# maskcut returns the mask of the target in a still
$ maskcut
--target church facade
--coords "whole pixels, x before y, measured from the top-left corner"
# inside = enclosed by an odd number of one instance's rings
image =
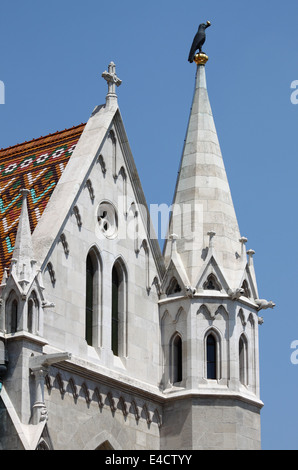
[[[112,61],[103,77],[109,83],[106,103],[95,108],[87,123],[0,151],[1,175],[0,207],[1,211],[0,393],[0,448],[16,450],[52,449],[57,450],[79,450],[256,449],[260,448],[260,409],[258,328],[261,322],[260,310],[275,305],[259,298],[253,261],[253,250],[246,250],[247,239],[240,234],[208,97],[205,72],[206,59],[196,64],[196,84],[184,148],[179,170],[167,240],[162,254],[156,238],[118,105],[116,87],[121,84]]]

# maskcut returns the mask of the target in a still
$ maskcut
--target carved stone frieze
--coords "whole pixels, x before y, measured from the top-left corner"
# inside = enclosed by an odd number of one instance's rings
[[[109,389],[104,385],[96,385],[95,387],[84,380],[80,383],[77,378],[69,375],[63,371],[55,373],[54,374],[49,371],[45,378],[45,384],[50,395],[55,388],[61,393],[61,399],[65,399],[65,395],[69,394],[77,405],[78,400],[84,399],[88,407],[93,403],[97,403],[101,412],[105,408],[110,408],[112,415],[120,411],[125,420],[130,413],[134,417],[137,424],[141,418],[145,420],[148,426],[154,423],[161,427],[162,423],[162,412],[161,407],[152,402],[128,395],[116,390]]]

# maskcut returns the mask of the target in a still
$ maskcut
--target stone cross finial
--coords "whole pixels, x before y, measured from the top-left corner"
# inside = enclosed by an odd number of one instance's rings
[[[105,71],[102,73],[102,77],[107,81],[108,85],[108,93],[106,96],[106,104],[110,104],[112,100],[117,100],[117,95],[115,90],[116,90],[115,86],[120,86],[122,82],[123,81],[119,79],[116,74],[116,67],[114,63],[115,62],[110,62],[109,66],[108,67],[108,71],[109,72]]]

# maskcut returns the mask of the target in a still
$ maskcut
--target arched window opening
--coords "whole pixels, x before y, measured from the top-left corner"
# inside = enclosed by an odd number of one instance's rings
[[[173,383],[180,382],[182,381],[182,340],[180,335],[176,334],[172,341],[172,374],[173,378],[172,379]]]
[[[38,328],[38,324],[39,318],[38,319],[39,314],[39,310],[38,306],[39,306],[37,298],[36,293],[33,291],[28,301],[27,318],[27,328],[28,332],[33,333],[35,333],[37,328]]]
[[[127,312],[126,314],[127,306],[127,280],[126,271],[122,262],[119,259],[114,265],[112,271],[112,294],[111,317],[111,348],[115,356],[126,356],[126,332]]]
[[[28,303],[28,307],[27,324],[27,328],[28,332],[32,333],[33,331],[33,310],[34,308],[33,299],[29,299]]]
[[[248,385],[248,358],[247,343],[246,338],[242,335],[239,340],[239,378],[240,382],[244,385]]]
[[[93,346],[100,347],[102,339],[102,319],[101,315],[102,299],[102,264],[100,254],[95,246],[89,250],[86,260],[86,268],[85,266],[86,274],[85,297],[85,340],[89,346]]]
[[[18,324],[19,320],[18,311],[18,302],[16,294],[12,289],[5,303],[5,325],[3,325],[7,333],[16,333],[19,327]]]
[[[95,269],[94,264],[91,258],[90,254],[88,254],[86,264],[86,301],[85,324],[85,338],[88,345],[92,345],[93,335],[93,323],[94,301],[94,285]]]
[[[118,356],[119,350],[119,293],[119,279],[118,275],[117,270],[114,265],[112,272],[112,339],[112,350],[114,355]]]
[[[213,334],[209,334],[207,338],[206,346],[207,348],[207,379],[216,379],[217,377],[217,349],[216,340]]]
[[[10,332],[13,333],[17,332],[18,324],[18,304],[17,300],[14,299],[12,302],[11,307],[11,319],[10,328]]]

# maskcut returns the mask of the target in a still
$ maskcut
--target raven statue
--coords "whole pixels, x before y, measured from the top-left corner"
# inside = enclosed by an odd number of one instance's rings
[[[204,43],[206,38],[205,29],[209,27],[212,24],[208,20],[206,24],[203,23],[199,25],[198,31],[193,40],[188,59],[189,62],[192,63],[194,59],[195,54],[198,49],[199,49],[200,54],[202,51],[202,47]]]

